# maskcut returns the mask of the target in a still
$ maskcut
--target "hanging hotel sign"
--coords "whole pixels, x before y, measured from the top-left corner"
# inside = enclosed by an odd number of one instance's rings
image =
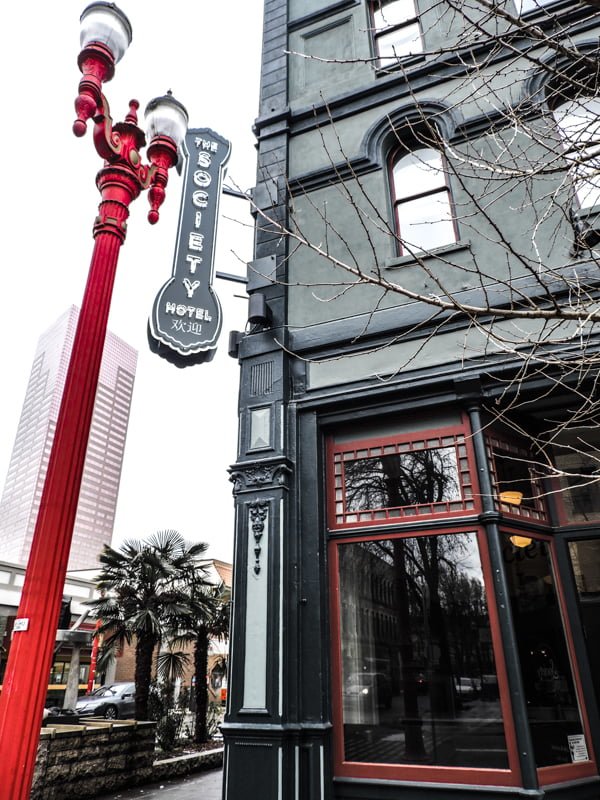
[[[172,277],[161,289],[155,299],[148,327],[148,336],[151,350],[180,367],[211,361],[215,353],[222,324],[222,315],[219,300],[213,289],[214,252],[221,185],[230,151],[230,143],[210,129],[189,129],[182,144],[185,161],[182,202],[176,244]]]

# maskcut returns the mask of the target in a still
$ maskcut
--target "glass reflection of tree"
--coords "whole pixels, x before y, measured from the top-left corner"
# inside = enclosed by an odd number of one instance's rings
[[[356,459],[344,463],[346,508],[350,511],[387,507],[402,507],[460,499],[456,454],[455,447],[425,449],[404,453],[392,454],[374,458]]]
[[[487,609],[483,586],[480,580],[469,576],[454,568],[443,573],[441,589],[445,614],[445,625],[452,644],[454,669],[457,675],[472,677],[474,673],[478,676],[490,671],[489,654],[483,653],[480,633],[481,629],[488,626]]]
[[[408,760],[420,761],[427,755],[424,741],[422,711],[419,706],[419,689],[425,677],[432,725],[438,720],[455,718],[458,712],[454,680],[459,675],[473,676],[491,668],[487,658],[481,654],[480,627],[487,625],[487,610],[482,582],[477,578],[466,574],[462,564],[476,546],[473,534],[465,533],[382,540],[362,543],[361,547],[386,563],[393,576],[394,590],[394,605],[397,621],[398,641],[389,645],[397,650],[401,672],[400,676],[404,710],[405,755]],[[452,742],[447,740],[444,748],[452,748]],[[437,745],[434,731],[433,748]],[[434,763],[438,759],[433,752]]]

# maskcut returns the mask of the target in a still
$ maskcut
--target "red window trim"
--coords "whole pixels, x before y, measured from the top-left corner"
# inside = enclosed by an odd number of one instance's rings
[[[408,434],[401,434],[337,443],[330,436],[327,441],[327,486],[328,526],[330,530],[343,530],[384,525],[402,525],[413,524],[418,521],[445,518],[475,516],[481,512],[481,507],[475,457],[467,418],[463,414],[462,423],[440,428],[426,429]],[[386,517],[359,520],[350,522],[345,519],[349,514],[345,509],[340,520],[336,520],[336,494],[335,455],[354,450],[370,450],[391,445],[419,442],[429,439],[440,439],[459,435],[464,437],[464,441],[459,443],[465,446],[468,464],[468,484],[460,481],[461,495],[465,487],[470,488],[471,495],[456,501],[448,501],[462,504],[461,509],[451,510],[445,508],[429,513],[418,513],[419,506],[405,506],[397,509],[400,513],[396,516],[389,516],[390,509],[370,509],[363,512],[348,512],[352,514],[365,514],[385,513]],[[415,509],[414,513],[406,514],[405,509]],[[437,504],[422,504],[422,508]],[[463,473],[459,467],[459,477]]]
[[[580,676],[564,593],[553,544],[553,537],[547,534],[522,530],[503,525],[500,530],[501,534],[525,536],[532,539],[542,540],[547,543],[559,605],[576,694],[588,751],[589,760],[584,762],[556,765],[537,768],[538,779],[541,785],[548,785],[598,775],[598,770]]]
[[[330,599],[332,678],[333,760],[334,776],[353,778],[426,781],[434,783],[461,783],[466,785],[507,786],[521,786],[521,776],[517,744],[514,733],[514,722],[500,632],[498,614],[494,593],[490,589],[493,585],[493,577],[486,540],[482,527],[464,525],[460,527],[433,531],[385,531],[372,535],[337,537],[329,542],[330,584]],[[339,564],[338,549],[342,544],[388,538],[408,538],[433,535],[447,535],[454,533],[475,533],[478,539],[496,670],[509,766],[506,770],[483,768],[367,763],[344,761],[344,746],[342,704]]]

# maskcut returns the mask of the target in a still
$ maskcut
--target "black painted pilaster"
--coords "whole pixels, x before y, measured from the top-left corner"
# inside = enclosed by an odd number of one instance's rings
[[[481,521],[486,530],[500,629],[503,645],[505,663],[510,691],[513,719],[523,785],[524,789],[538,789],[539,787],[529,724],[515,632],[511,614],[510,601],[504,566],[498,521],[499,517],[493,501],[493,492],[486,448],[479,408],[477,404],[471,404],[468,409],[475,453],[483,510]]]

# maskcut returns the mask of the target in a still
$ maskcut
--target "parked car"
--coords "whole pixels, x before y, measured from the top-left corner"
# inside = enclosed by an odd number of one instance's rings
[[[77,700],[75,710],[79,717],[94,716],[101,716],[106,719],[133,718],[135,710],[135,684],[131,682],[120,682],[99,687],[90,694],[84,695]]]
[[[468,677],[460,677],[456,679],[456,691],[463,699],[469,699],[479,694],[480,684],[476,679]]]
[[[392,701],[392,688],[390,678],[383,673],[379,672],[359,672],[350,675],[347,679],[344,688],[344,694],[348,697],[355,696],[364,700],[369,697],[374,697],[377,706],[387,708],[391,707]]]

